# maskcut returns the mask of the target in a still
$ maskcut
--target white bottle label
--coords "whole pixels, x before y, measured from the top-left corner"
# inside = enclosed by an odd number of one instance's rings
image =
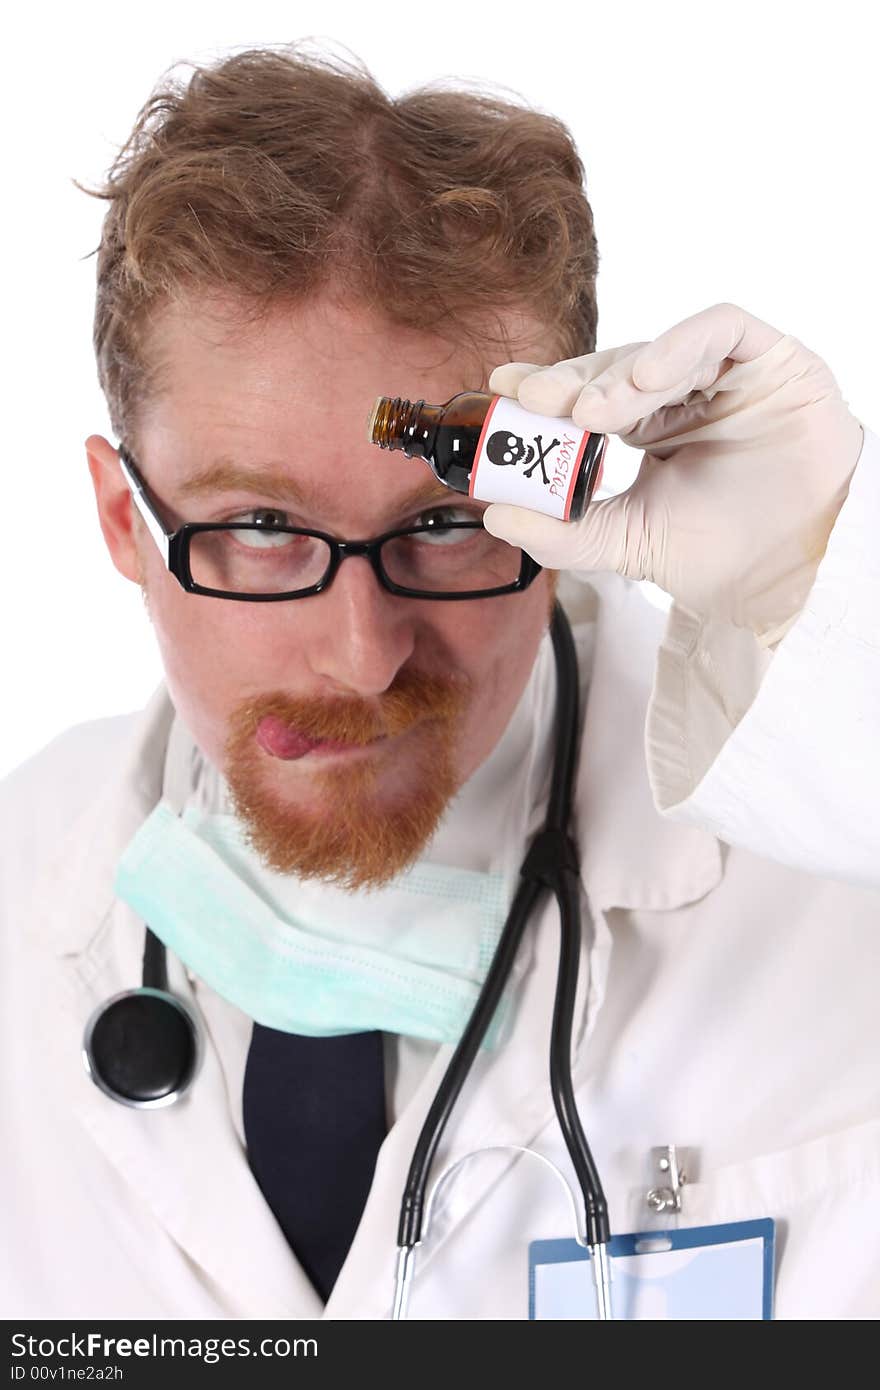
[[[470,478],[469,494],[480,501],[508,503],[544,513],[565,520],[569,519],[573,494],[581,463],[591,432],[579,429],[570,418],[548,417],[527,411],[516,401],[506,397],[496,397],[490,406],[482,429]]]

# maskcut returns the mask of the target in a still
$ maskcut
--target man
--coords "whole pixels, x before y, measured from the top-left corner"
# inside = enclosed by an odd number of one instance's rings
[[[389,1317],[399,1200],[423,1121],[486,971],[548,797],[558,680],[547,626],[558,586],[574,630],[583,710],[575,821],[584,927],[574,1017],[573,1084],[618,1234],[674,1232],[774,1219],[777,1317],[869,1317],[880,1309],[874,846],[852,833],[855,812],[828,825],[834,745],[850,737],[846,789],[856,810],[877,751],[868,644],[876,571],[862,539],[876,519],[878,440],[852,418],[822,360],[736,306],[715,305],[653,342],[595,353],[595,242],[577,154],[557,121],[480,96],[419,91],[392,102],[366,76],[291,52],[243,53],[153,96],[111,172],[98,270],[96,354],[118,444],[93,435],[86,446],[103,532],[116,569],[144,589],[167,679],[143,715],[74,729],[7,781],[4,798],[4,1058],[9,1315],[43,1317]],[[546,1076],[557,950],[557,905],[542,898],[514,965],[513,978],[433,1160],[434,1179],[479,1149],[440,1189],[411,1290],[413,1317],[528,1317],[530,1245],[573,1235],[572,1217],[547,1169],[516,1154],[528,1145],[575,1183]],[[440,488],[422,464],[372,448],[363,425],[379,393],[436,401],[484,385],[647,449],[637,485],[570,524],[483,505]],[[166,945],[169,988],[197,1023],[201,1064],[181,1101],[152,1109],[112,1099],[86,1076],[78,1052],[87,1021],[140,981],[146,923]],[[624,576],[658,581],[676,599],[668,628]],[[857,687],[866,742],[828,724]],[[487,555],[508,592],[456,601],[486,570]],[[689,1150],[685,1186],[673,1180],[676,1149]],[[334,545],[383,538],[369,553]]]

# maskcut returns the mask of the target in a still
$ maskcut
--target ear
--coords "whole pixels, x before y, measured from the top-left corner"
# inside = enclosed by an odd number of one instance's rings
[[[114,565],[120,573],[133,582],[139,582],[141,572],[138,562],[137,548],[133,522],[133,509],[130,490],[120,467],[118,452],[105,438],[93,434],[85,443],[89,469],[94,487],[101,530]]]

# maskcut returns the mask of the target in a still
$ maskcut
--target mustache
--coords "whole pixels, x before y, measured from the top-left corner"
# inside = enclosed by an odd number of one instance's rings
[[[416,670],[398,672],[389,690],[369,701],[354,696],[294,697],[281,691],[271,692],[244,702],[230,718],[228,745],[239,748],[254,735],[261,721],[268,716],[278,718],[310,738],[362,745],[381,737],[398,735],[425,721],[454,722],[462,713],[466,705],[471,683],[463,674],[439,675]]]

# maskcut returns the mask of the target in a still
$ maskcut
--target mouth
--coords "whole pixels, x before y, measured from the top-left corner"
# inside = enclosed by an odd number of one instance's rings
[[[275,716],[267,716],[260,721],[255,736],[258,746],[272,757],[286,761],[296,761],[308,756],[319,756],[338,755],[350,757],[372,751],[387,740],[387,736],[380,736],[365,743],[343,742],[337,740],[312,738]]]

